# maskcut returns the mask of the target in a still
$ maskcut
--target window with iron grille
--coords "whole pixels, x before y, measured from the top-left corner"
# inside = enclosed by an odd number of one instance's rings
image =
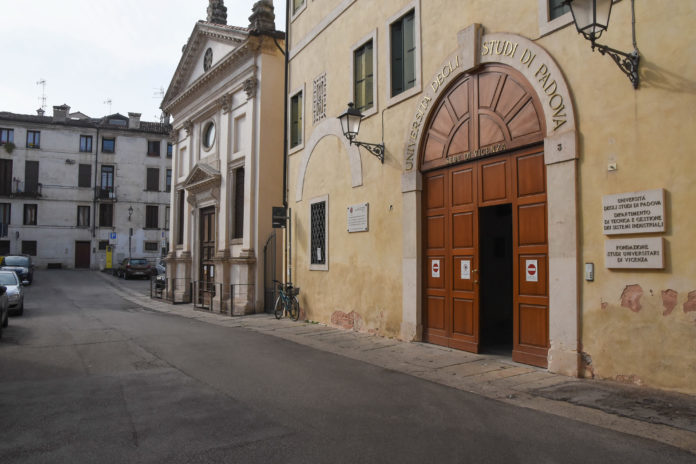
[[[91,187],[91,165],[87,164],[79,164],[78,173],[78,187]]]
[[[100,240],[98,243],[98,249],[101,250],[106,250],[107,246],[108,246],[109,242],[108,240]]]
[[[77,227],[88,227],[90,223],[90,206],[77,206]]]
[[[37,204],[25,204],[24,206],[23,225],[37,225]]]
[[[10,254],[10,241],[8,240],[3,240],[1,241],[0,242],[0,256],[5,256]]]
[[[239,238],[243,238],[244,214],[244,168],[238,168],[235,172],[235,188],[234,209],[235,207],[234,216],[234,229],[233,238],[237,239]]]
[[[324,197],[320,199],[314,200],[310,203],[310,269],[327,269],[327,226],[327,208],[328,198]]]
[[[145,228],[154,229],[158,228],[158,205],[146,205],[146,221]]]
[[[144,250],[146,251],[153,252],[157,252],[159,249],[159,242],[155,241],[147,241],[145,242],[144,243]]]
[[[150,156],[155,156],[159,157],[160,155],[160,141],[148,141],[147,155]]]
[[[113,227],[113,203],[100,203],[99,208],[99,227]]]
[[[36,149],[40,148],[40,131],[32,131],[28,130],[27,133],[26,147],[29,148],[36,148]]]
[[[313,84],[313,125],[326,118],[326,100],[327,96],[326,73],[324,73],[314,79]]]
[[[146,191],[159,191],[159,168],[147,168],[147,174]]]
[[[79,151],[82,152],[87,152],[91,153],[92,151],[92,136],[85,135],[81,135],[80,138],[80,144]]]
[[[37,242],[35,241],[22,241],[21,244],[21,254],[23,254],[31,256],[36,256],[37,252]]]

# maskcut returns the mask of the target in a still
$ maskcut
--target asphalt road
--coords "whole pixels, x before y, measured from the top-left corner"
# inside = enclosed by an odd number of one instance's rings
[[[34,285],[28,288],[24,317],[12,317],[0,343],[0,463],[128,463],[151,462],[174,463],[342,463],[393,462],[478,463],[695,462],[696,456],[669,446],[539,412],[512,406],[242,328],[223,327],[139,308],[117,296],[110,285],[90,271],[37,271]],[[127,282],[145,288],[145,282]]]

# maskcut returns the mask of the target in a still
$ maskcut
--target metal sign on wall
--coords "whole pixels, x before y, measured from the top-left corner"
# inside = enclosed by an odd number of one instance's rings
[[[664,189],[655,190],[632,192],[603,196],[603,229],[605,235],[665,232],[664,201]]]
[[[369,203],[361,203],[347,207],[347,230],[349,233],[358,232],[364,232],[369,230],[369,223],[368,219],[369,213]]]

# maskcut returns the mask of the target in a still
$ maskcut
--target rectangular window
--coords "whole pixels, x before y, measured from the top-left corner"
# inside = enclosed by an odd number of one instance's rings
[[[354,51],[354,99],[355,107],[358,111],[363,112],[368,109],[373,107],[373,43],[371,39],[370,41]]]
[[[147,168],[146,191],[159,191],[159,168]]]
[[[98,243],[98,250],[106,250],[107,246],[108,246],[109,242],[108,240],[100,240]]]
[[[148,141],[147,151],[147,155],[150,156],[154,156],[159,157],[160,155],[160,141]]]
[[[183,189],[178,191],[177,200],[177,234],[176,241],[177,245],[183,245],[184,235],[184,224],[185,202],[185,192]]]
[[[10,254],[10,241],[8,240],[3,240],[1,241],[0,242],[0,256],[5,256]]]
[[[87,187],[87,188],[91,187],[91,165],[87,164],[79,164],[78,181],[78,187]]]
[[[29,148],[36,148],[36,149],[40,148],[40,131],[32,131],[28,130],[27,133],[26,147]]]
[[[293,14],[298,12],[298,10],[304,6],[305,2],[305,0],[293,0]]]
[[[77,206],[77,227],[89,227],[90,223],[90,206]]]
[[[99,227],[113,227],[113,203],[100,203],[99,208]]]
[[[172,158],[173,152],[173,144],[171,143],[167,143],[167,155],[166,153],[167,158]]]
[[[150,252],[157,252],[159,249],[159,242],[155,241],[148,241],[144,242],[144,250]]]
[[[235,172],[235,188],[234,209],[235,207],[234,216],[234,227],[233,238],[237,239],[239,238],[243,238],[244,224],[244,208],[245,204],[244,199],[244,177],[245,175],[244,168],[238,168]]]
[[[167,169],[166,172],[166,192],[171,192],[171,183],[172,171],[171,169]]]
[[[4,233],[3,237],[7,235],[7,227],[11,222],[11,203],[0,203],[0,222],[4,227]]]
[[[92,136],[82,135],[80,137],[80,144],[79,151],[82,152],[86,152],[91,153],[92,151]]]
[[[328,269],[327,264],[327,206],[328,198],[324,197],[310,202],[310,269],[323,270]]]
[[[102,199],[113,199],[115,195],[114,192],[114,166],[110,165],[102,165],[101,170],[101,176],[100,193],[99,197]]]
[[[6,159],[0,159],[0,195],[9,196],[12,192],[13,168],[13,161]]]
[[[0,128],[0,145],[7,143],[14,143],[14,130],[12,129]]]
[[[302,135],[303,103],[303,97],[302,92],[300,92],[291,97],[291,106],[290,110],[291,114],[290,123],[290,148],[300,145],[302,142]]]
[[[154,205],[146,205],[146,221],[145,228],[152,229],[158,228],[158,206]]]
[[[36,256],[37,252],[37,242],[35,241],[24,241],[24,239],[21,243],[21,254],[32,256]]]
[[[415,29],[415,12],[412,10],[395,22],[390,25],[391,53],[391,97],[395,96],[415,86],[416,80],[416,52]]]
[[[103,137],[102,140],[102,147],[101,149],[103,153],[114,153],[115,151],[115,138],[109,138]]]
[[[34,194],[38,193],[39,185],[38,179],[39,175],[39,161],[25,161],[25,192],[30,194]]]
[[[37,204],[25,204],[24,206],[23,225],[37,225]]]
[[[165,205],[164,229],[167,230],[169,230],[170,220],[170,207]]]
[[[570,11],[570,7],[566,2],[566,0],[549,0],[549,20],[555,19]]]

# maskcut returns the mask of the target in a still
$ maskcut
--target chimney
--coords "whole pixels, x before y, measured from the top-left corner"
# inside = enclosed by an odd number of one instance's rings
[[[42,109],[44,108],[40,108],[36,110],[38,116],[42,116],[43,117],[45,113],[46,112]]]
[[[227,23],[227,9],[224,5],[224,0],[209,0],[209,5],[207,9],[207,22],[212,23],[224,25],[228,24]]]
[[[252,34],[259,34],[273,32],[275,31],[275,17],[273,4],[273,0],[259,0],[252,6],[252,14],[249,18],[250,24],[249,29]]]
[[[69,106],[65,104],[58,106],[53,106],[53,122],[65,122],[68,114],[70,110]]]
[[[135,113],[129,112],[128,115],[128,128],[131,129],[140,129],[140,123],[141,113]]]

